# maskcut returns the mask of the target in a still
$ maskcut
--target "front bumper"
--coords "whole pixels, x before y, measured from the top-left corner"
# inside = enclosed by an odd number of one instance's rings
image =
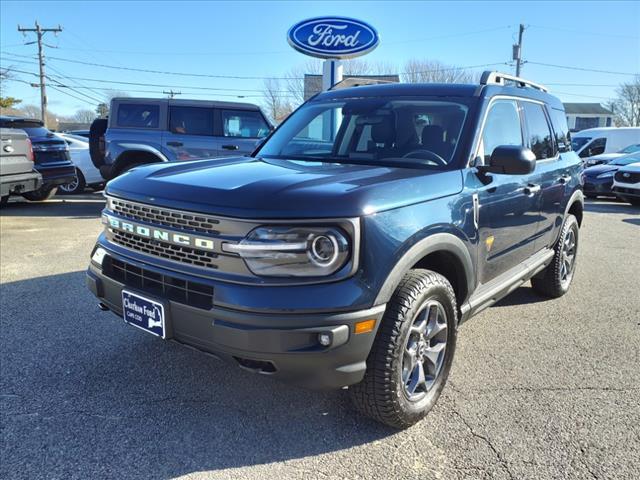
[[[601,179],[594,177],[585,177],[584,187],[584,193],[587,195],[616,196],[612,191],[613,177]]]
[[[366,361],[385,308],[384,305],[362,310],[343,312],[312,312],[298,313],[291,311],[265,313],[245,310],[240,304],[233,308],[229,306],[194,306],[152,293],[141,283],[133,286],[115,278],[108,271],[92,262],[87,272],[87,286],[102,303],[117,315],[122,316],[122,288],[167,302],[166,316],[171,339],[214,355],[224,360],[256,372],[271,375],[286,382],[313,389],[336,389],[362,381],[366,368]],[[375,320],[375,328],[370,333],[354,334],[355,323],[365,320]],[[317,335],[322,332],[329,332],[334,341],[327,347],[320,345]],[[172,272],[150,267],[153,274],[171,276]]]
[[[640,184],[635,184],[628,186],[617,185],[613,187],[613,192],[619,197],[624,199],[629,198],[640,198]]]

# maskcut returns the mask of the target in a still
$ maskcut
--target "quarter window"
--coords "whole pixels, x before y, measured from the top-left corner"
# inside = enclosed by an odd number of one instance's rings
[[[482,139],[483,153],[481,153],[485,164],[489,165],[491,155],[496,147],[504,145],[523,145],[520,119],[517,102],[509,100],[499,100],[493,103],[486,119]]]
[[[554,157],[555,151],[554,144],[549,126],[543,107],[539,104],[528,102],[523,102],[523,107],[527,123],[528,143],[529,147],[533,152],[538,160],[540,160]]]
[[[269,131],[269,127],[260,113],[256,111],[246,111],[222,110],[223,133],[225,137],[258,138],[266,136]]]
[[[194,107],[176,106],[170,107],[170,131],[176,134],[210,136],[214,135],[214,110],[210,108]]]
[[[117,123],[118,127],[151,128],[158,128],[159,124],[159,105],[137,104],[131,104],[123,103],[118,106]]]
[[[560,153],[571,151],[571,143],[569,135],[567,122],[565,114],[561,110],[551,109],[549,111],[553,128],[555,135],[557,146]]]

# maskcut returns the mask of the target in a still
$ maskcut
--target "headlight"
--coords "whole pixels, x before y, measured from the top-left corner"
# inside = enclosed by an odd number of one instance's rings
[[[603,173],[599,175],[598,174],[596,178],[602,179],[603,178],[610,178],[614,176],[615,172],[616,171],[611,171]]]
[[[228,252],[237,253],[244,259],[248,267],[254,274],[262,276],[295,277],[314,277],[331,275],[343,267],[348,261],[350,257],[350,247],[348,238],[339,227],[301,227],[265,226],[254,229],[238,244],[223,244],[223,250]]]

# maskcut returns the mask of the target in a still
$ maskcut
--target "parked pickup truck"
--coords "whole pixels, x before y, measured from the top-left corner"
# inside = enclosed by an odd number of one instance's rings
[[[33,149],[35,168],[42,176],[42,185],[36,190],[24,193],[25,198],[32,201],[43,201],[52,197],[56,194],[58,186],[72,182],[76,179],[76,169],[71,160],[68,144],[61,138],[49,130],[45,128],[42,121],[35,119],[10,116],[0,116],[0,128],[17,128],[25,131],[31,141]]]
[[[394,84],[337,89],[314,96],[283,122],[251,156],[140,167],[107,183],[107,203],[101,217],[105,228],[91,254],[86,282],[104,310],[110,310],[146,332],[209,352],[248,370],[311,388],[347,388],[356,406],[367,415],[400,429],[418,421],[433,407],[446,382],[453,361],[459,326],[527,281],[543,296],[558,297],[567,293],[575,272],[583,210],[582,161],[571,149],[563,104],[542,86],[497,72],[485,72],[479,84]]]
[[[16,129],[0,128],[0,203],[4,205],[8,200],[10,195],[22,194],[34,191],[40,188],[42,184],[42,177],[38,172],[34,170],[33,153],[31,142],[26,132]]]
[[[132,168],[143,164],[178,161],[249,154],[255,149],[259,141],[269,133],[272,127],[258,106],[246,103],[176,99],[127,98],[112,99],[109,119],[98,119],[92,124],[90,132],[90,148],[92,161],[106,180],[111,179]]]

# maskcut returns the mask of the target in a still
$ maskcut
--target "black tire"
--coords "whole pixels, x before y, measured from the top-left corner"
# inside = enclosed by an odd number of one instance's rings
[[[449,282],[441,275],[428,270],[417,269],[409,272],[403,279],[388,304],[371,351],[367,360],[367,369],[363,381],[349,388],[350,395],[355,406],[362,413],[380,422],[395,428],[406,428],[421,420],[434,406],[445,384],[451,367],[456,345],[457,310],[454,292]],[[432,376],[430,371],[428,376],[433,379],[430,387],[426,387],[415,399],[411,399],[407,388],[413,375],[402,378],[410,369],[404,370],[406,355],[410,350],[408,346],[415,332],[411,331],[426,304],[430,309],[433,304],[441,306],[445,315],[446,330],[443,340],[446,344],[444,350],[438,356],[439,368]],[[427,365],[424,361],[419,359],[416,363]]]
[[[91,159],[95,167],[99,169],[104,165],[104,155],[105,153],[104,136],[108,126],[108,119],[98,118],[92,122],[90,127],[89,144],[89,150]]]
[[[0,197],[0,206],[6,206],[8,202],[9,198],[9,195],[4,196]]]
[[[638,198],[630,198],[628,200],[630,204],[636,206],[640,206],[640,199]]]
[[[87,186],[94,192],[96,192],[104,190],[105,186],[104,182],[99,184],[94,184]]]
[[[551,263],[541,272],[531,279],[532,286],[535,291],[545,296],[557,298],[567,293],[575,273],[579,243],[579,223],[574,215],[568,214],[563,225],[557,244],[554,248],[555,253]],[[572,251],[567,251],[570,234],[573,235],[573,244]]]
[[[84,191],[86,186],[86,182],[84,176],[80,170],[76,167],[76,182],[71,184],[61,185],[59,187],[60,192],[63,194],[78,194]]]
[[[55,195],[57,191],[57,187],[43,186],[36,190],[22,194],[24,198],[30,201],[44,201],[50,199]]]
[[[126,172],[132,169],[140,166],[147,165],[147,163],[143,162],[131,162],[133,163],[126,164],[121,168],[117,171],[117,176],[121,175]]]

